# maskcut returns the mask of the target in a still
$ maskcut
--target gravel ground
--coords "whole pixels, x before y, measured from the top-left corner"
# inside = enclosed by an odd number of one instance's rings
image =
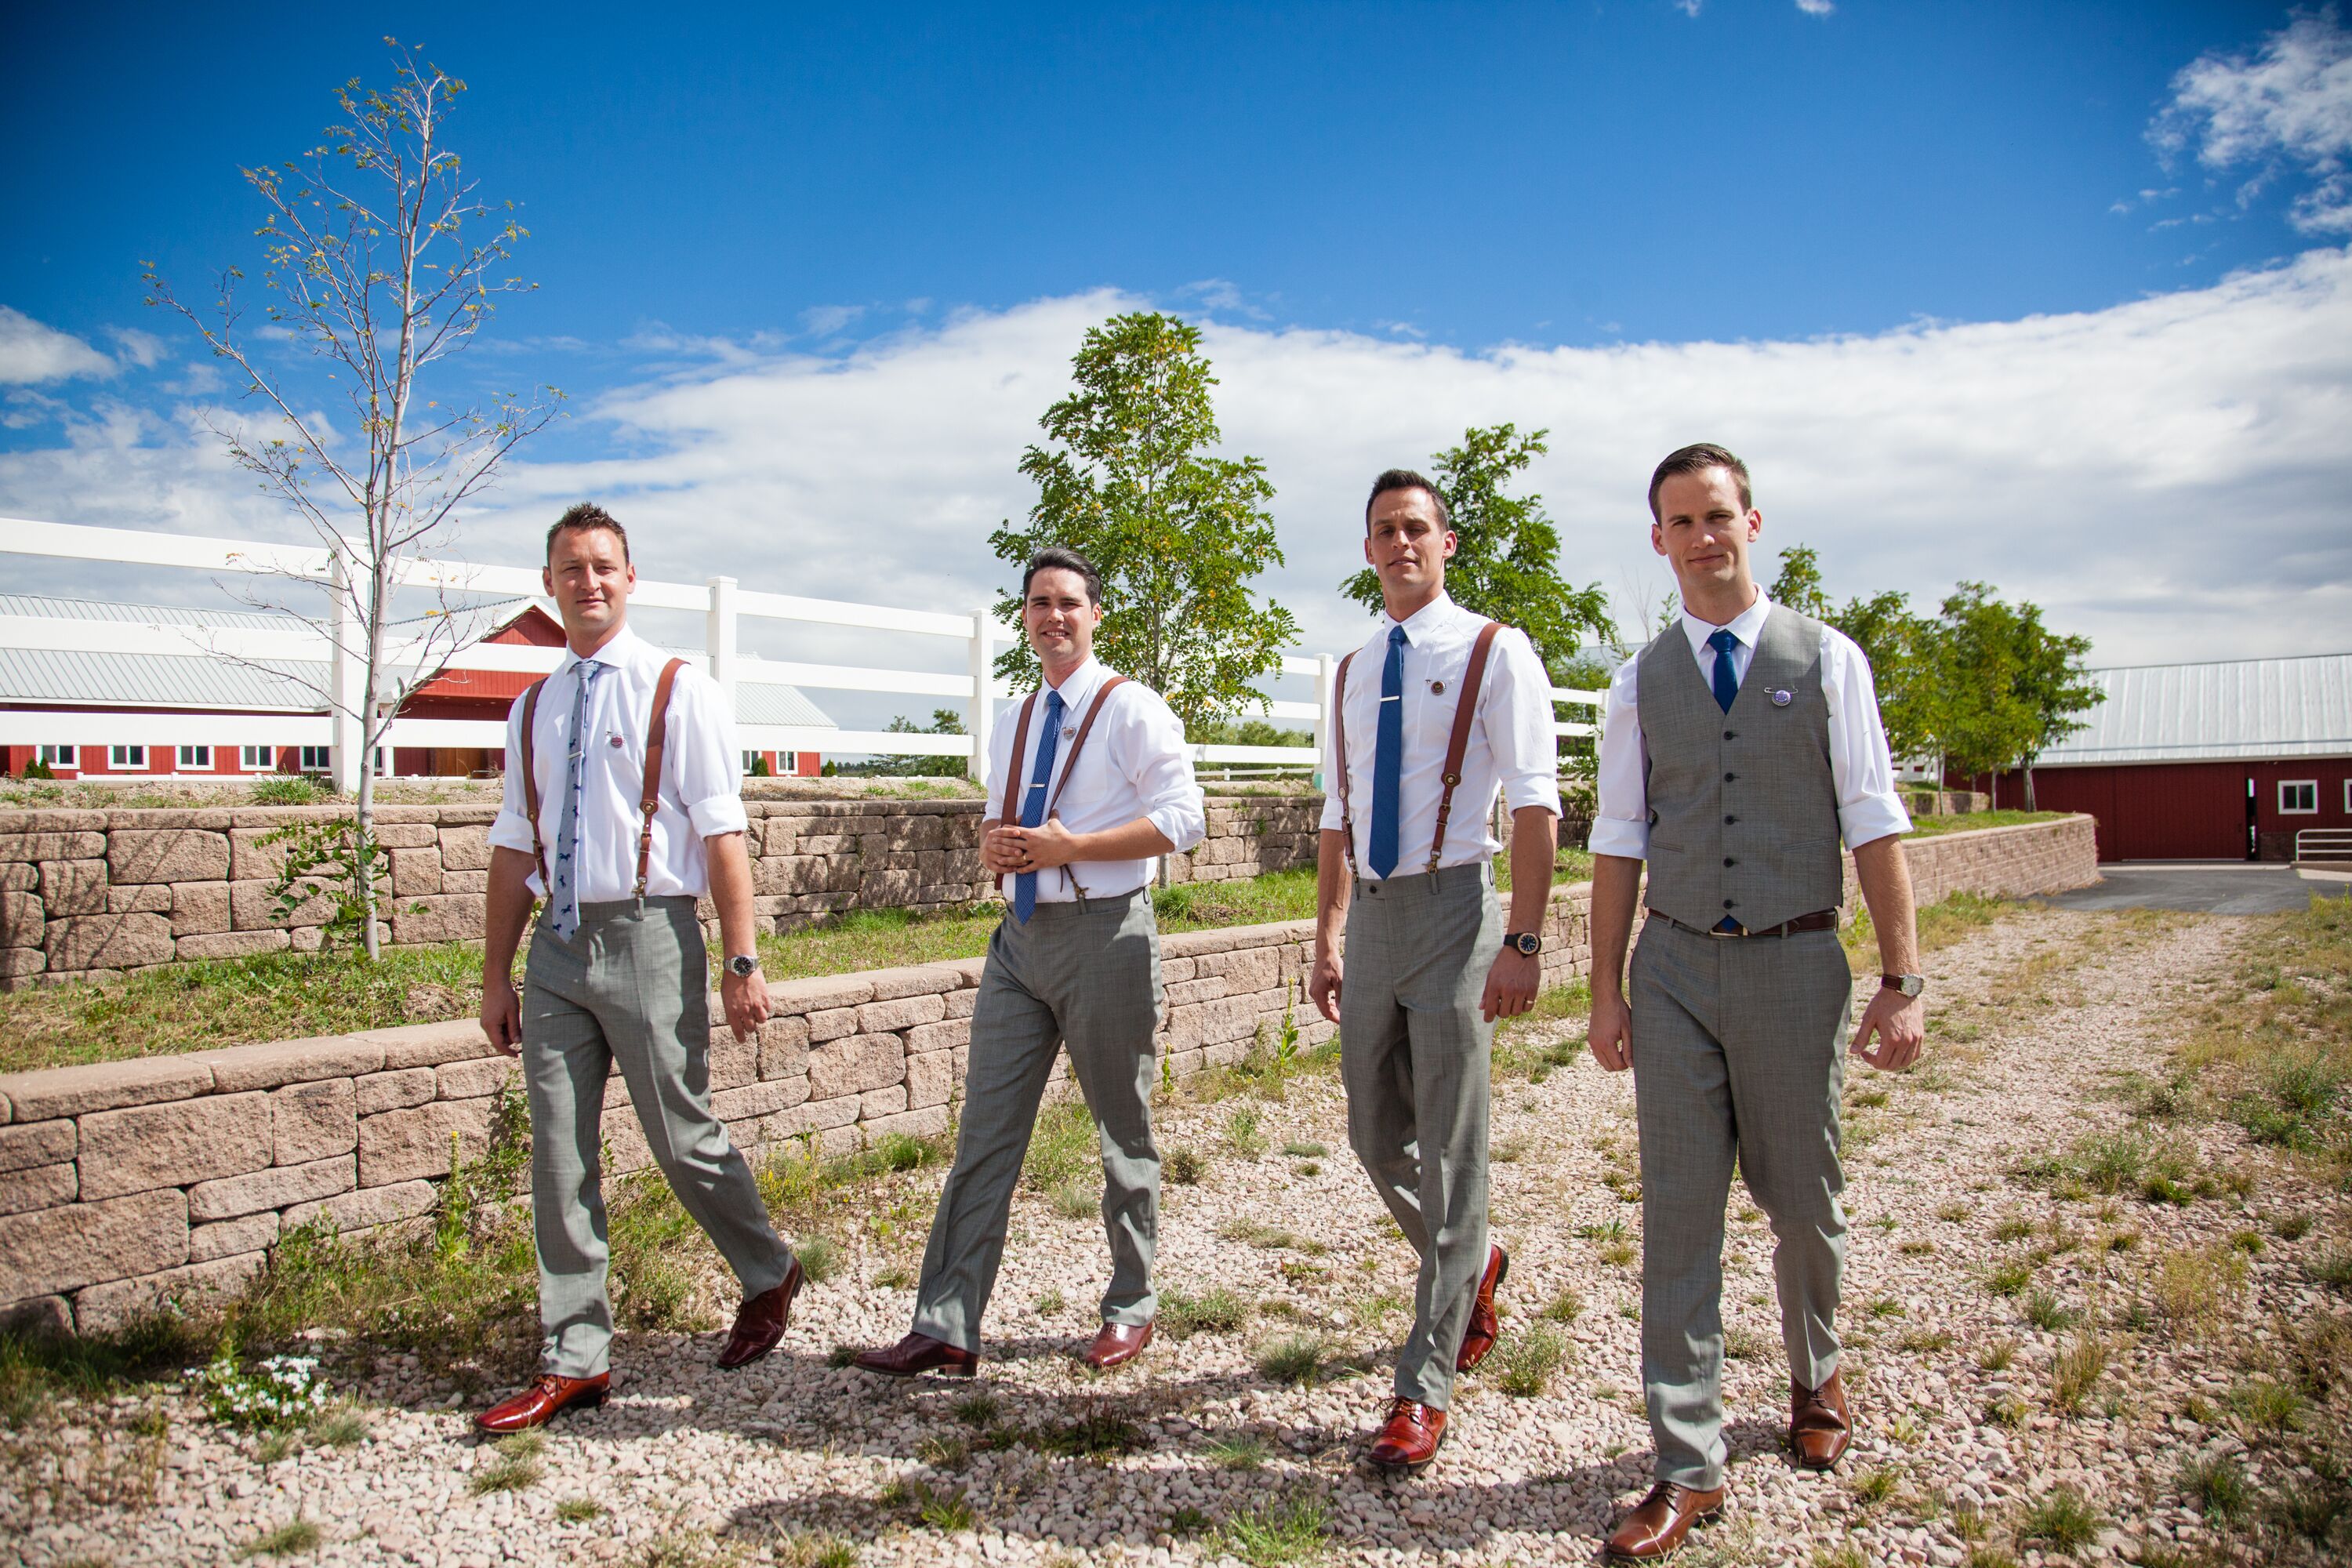
[[[1405,1322],[1411,1259],[1348,1153],[1335,1074],[1294,1082],[1281,1104],[1247,1098],[1162,1111],[1163,1143],[1207,1156],[1199,1185],[1169,1187],[1162,1226],[1162,1289],[1230,1289],[1253,1309],[1238,1331],[1163,1338],[1134,1366],[1100,1377],[1076,1368],[1105,1267],[1097,1226],[1024,1194],[992,1312],[984,1378],[900,1384],[827,1365],[832,1347],[894,1340],[908,1321],[912,1291],[876,1282],[897,1259],[873,1251],[804,1294],[783,1351],[742,1373],[713,1369],[717,1336],[625,1335],[615,1350],[615,1399],[553,1425],[531,1484],[477,1494],[470,1485],[499,1456],[473,1442],[457,1394],[390,1357],[355,1370],[369,1437],[260,1464],[252,1439],[222,1435],[182,1395],[166,1396],[167,1432],[141,1440],[123,1423],[152,1400],[64,1413],[44,1452],[75,1479],[36,1489],[34,1465],[0,1472],[0,1537],[30,1562],[217,1563],[288,1521],[315,1521],[320,1543],[286,1562],[444,1564],[814,1561],[828,1537],[863,1563],[1283,1561],[1246,1526],[1321,1506],[1326,1561],[1433,1563],[1582,1563],[1647,1481],[1648,1434],[1640,1413],[1631,1082],[1578,1063],[1496,1089],[1496,1231],[1514,1258],[1503,1300],[1507,1333],[1570,1291],[1582,1311],[1557,1327],[1566,1359],[1535,1397],[1503,1393],[1496,1361],[1459,1388],[1445,1450],[1423,1478],[1391,1485],[1362,1467]],[[2086,1493],[2109,1523],[2086,1557],[2129,1557],[2147,1540],[2196,1540],[2198,1518],[2168,1495],[2182,1456],[2229,1437],[2190,1394],[2221,1399],[2247,1338],[2319,1300],[2299,1263],[2345,1229],[2342,1202],[2278,1174],[2179,1208],[2096,1197],[2063,1203],[2011,1174],[2018,1163],[2125,1123],[2119,1075],[2160,1072],[2171,1031],[2235,964],[2248,927],[2224,919],[2021,912],[1933,955],[1929,1065],[1901,1080],[1856,1070],[1849,1089],[1849,1367],[1860,1422],[1855,1448],[1836,1476],[1795,1472],[1779,1448],[1786,1399],[1766,1226],[1736,1190],[1727,1268],[1733,1506],[1682,1563],[1787,1562],[1964,1563],[1972,1510],[2001,1537],[2028,1500],[2062,1484]],[[2068,1337],[2028,1321],[2030,1294],[1997,1296],[1984,1283],[1995,1264],[2055,1245],[2032,1279],[2062,1306],[2115,1316],[2164,1256],[2301,1208],[2320,1217],[2312,1233],[2254,1255],[2232,1331],[2129,1333],[2079,1415],[2052,1413],[2051,1363]],[[1268,1341],[1312,1331],[1326,1340],[1319,1382],[1279,1387],[1253,1367]],[[2215,1173],[2254,1168],[2234,1128],[2180,1131]],[[132,1475],[162,1455],[151,1501],[107,1505],[108,1477]],[[1268,1149],[1253,1160],[1232,1151],[1229,1119],[1255,1108]],[[2004,1371],[1981,1364],[2003,1341],[2016,1345]],[[2022,1401],[2006,1426],[1986,1413],[2009,1396]],[[1996,1235],[2020,1218],[2041,1229],[2034,1239]]]

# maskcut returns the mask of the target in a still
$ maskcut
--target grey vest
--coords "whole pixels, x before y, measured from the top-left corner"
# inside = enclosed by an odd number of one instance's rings
[[[1728,916],[1755,931],[1842,904],[1843,875],[1820,656],[1822,624],[1777,605],[1769,613],[1734,704],[1727,713],[1719,708],[1677,619],[1638,657],[1637,708],[1648,755],[1646,784],[1649,823],[1647,906],[1687,926],[1708,930]]]

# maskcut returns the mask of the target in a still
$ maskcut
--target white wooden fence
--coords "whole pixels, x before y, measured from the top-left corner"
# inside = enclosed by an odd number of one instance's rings
[[[752,681],[809,689],[917,695],[961,700],[969,733],[958,736],[739,722],[740,744],[751,751],[977,756],[986,745],[995,701],[1010,694],[992,666],[1008,634],[987,605],[959,615],[746,590],[732,577],[714,576],[700,584],[639,579],[632,601],[639,607],[704,613],[707,649],[688,656],[725,689],[732,711],[739,683]],[[338,709],[357,710],[364,669],[346,650],[362,642],[343,594],[331,595],[338,619],[331,635],[290,615],[282,628],[231,628],[0,616],[0,647],[327,663]],[[333,585],[338,566],[328,549],[0,518],[0,553],[222,574],[268,574]],[[148,744],[331,745],[335,782],[347,792],[357,785],[361,735],[352,710],[313,715],[145,713],[136,719],[137,738]],[[943,662],[959,654],[960,672],[937,672],[777,660],[740,652],[739,630],[745,617],[893,633],[934,641]],[[1195,745],[1195,763],[1318,765],[1336,656],[1284,658],[1279,674],[1313,680],[1313,700],[1273,700],[1269,717],[1311,727],[1315,746]],[[413,557],[398,563],[400,585],[474,597],[541,597],[541,572],[531,568]],[[5,721],[10,744],[102,745],[125,739],[124,721],[105,711],[10,711]],[[504,726],[489,720],[395,719],[383,742],[388,746],[500,748]],[[473,643],[456,662],[464,668],[546,672],[561,660],[561,648]],[[1554,702],[1595,707],[1602,693],[1555,688]],[[393,664],[415,668],[422,650],[413,642],[392,648]],[[1592,734],[1591,723],[1559,721],[1561,738]]]

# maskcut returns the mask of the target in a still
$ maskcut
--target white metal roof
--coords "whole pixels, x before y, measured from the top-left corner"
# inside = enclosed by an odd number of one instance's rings
[[[2352,755],[2352,653],[2274,658],[2122,668],[2090,672],[2107,696],[2085,715],[2089,726],[2036,759],[2036,767],[2114,763]]]
[[[188,655],[0,646],[0,702],[260,711],[324,712],[331,669],[325,660],[271,659],[248,661],[205,656],[194,642]],[[0,618],[110,622],[130,626],[169,626],[253,631],[281,630],[301,625],[276,613],[112,603],[0,593]],[[796,688],[780,683],[738,680],[736,721],[742,724],[836,728],[836,723]],[[670,651],[693,657],[700,649],[682,647]],[[465,667],[462,652],[452,660],[453,669]],[[518,609],[531,600],[510,601]]]

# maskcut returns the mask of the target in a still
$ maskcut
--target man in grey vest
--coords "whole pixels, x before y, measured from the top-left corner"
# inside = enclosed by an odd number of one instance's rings
[[[1339,1025],[1350,1142],[1402,1232],[1420,1255],[1412,1328],[1396,1361],[1393,1403],[1368,1458],[1390,1473],[1420,1471],[1433,1460],[1444,1435],[1454,1375],[1481,1363],[1499,1332],[1494,1298],[1508,1262],[1486,1234],[1490,1053],[1495,1020],[1528,1011],[1541,984],[1540,950],[1556,855],[1559,797],[1550,679],[1527,636],[1457,606],[1444,592],[1444,563],[1457,549],[1444,501],[1430,480],[1407,469],[1381,473],[1367,502],[1364,552],[1382,587],[1383,611],[1372,637],[1343,662],[1335,696],[1319,847],[1317,929],[1309,998]],[[1513,818],[1511,917],[1506,925],[1495,892],[1488,816],[1499,795]]]
[[[1844,635],[1766,599],[1753,578],[1748,552],[1761,528],[1745,465],[1719,446],[1679,449],[1658,466],[1650,486],[1654,547],[1675,569],[1683,613],[1612,679],[1603,714],[1593,848],[1591,1050],[1605,1068],[1634,1070],[1643,1202],[1643,1364],[1657,1483],[1606,1543],[1612,1557],[1647,1561],[1669,1554],[1723,1501],[1721,1261],[1726,1203],[1735,1164],[1774,1227],[1776,1277],[1792,1383],[1789,1438],[1801,1465],[1826,1470],[1843,1456],[1852,1431],[1834,1322],[1845,1244],[1838,1118],[1853,978],[1837,934],[1843,886],[1840,838],[1851,847],[1886,972],[1849,1045],[1870,1066],[1900,1070],[1917,1059],[1923,1035],[1912,889],[1899,838],[1911,826],[1898,796],[1866,658]],[[1646,859],[1648,914],[1626,978],[1626,949]]]
[[[494,1047],[522,1059],[532,1127],[531,1191],[543,1335],[541,1373],[530,1386],[477,1417],[480,1429],[499,1434],[542,1425],[563,1407],[603,1401],[614,1322],[606,1286],[608,1246],[601,1188],[600,1131],[607,1078],[617,1067],[654,1157],[681,1203],[740,1277],[746,1297],[718,1364],[736,1368],[767,1354],[782,1337],[803,1269],[772,1227],[749,1165],[709,1102],[709,970],[697,900],[707,894],[717,908],[726,958],[719,991],[735,1037],[748,1040],[770,1013],[754,943],[752,884],[732,720],[715,684],[639,638],[625,623],[635,576],[623,527],[600,507],[570,508],[549,531],[543,583],[564,624],[569,649],[554,673],[519,698],[509,713],[503,808],[490,829],[481,1026]],[[509,973],[537,891],[546,898],[519,997]]]
[[[975,1004],[958,1150],[937,1207],[925,1255],[911,1331],[897,1344],[859,1352],[855,1364],[890,1376],[971,1376],[980,1360],[981,1327],[1005,1243],[1011,1204],[1049,1073],[1063,1047],[1098,1129],[1105,1184],[1101,1214],[1114,1264],[1101,1305],[1102,1327],[1081,1359],[1099,1371],[1130,1361],[1150,1342],[1157,1304],[1151,1284],[1160,1173],[1150,1114],[1162,988],[1151,883],[1157,858],[1200,842],[1206,813],[1180,722],[1157,692],[1111,672],[1092,656],[1093,637],[1103,617],[1099,574],[1076,552],[1047,548],[1030,560],[1023,582],[1023,628],[1041,664],[1045,689],[992,728],[987,764],[982,864],[1009,881],[1009,910],[992,938]]]

